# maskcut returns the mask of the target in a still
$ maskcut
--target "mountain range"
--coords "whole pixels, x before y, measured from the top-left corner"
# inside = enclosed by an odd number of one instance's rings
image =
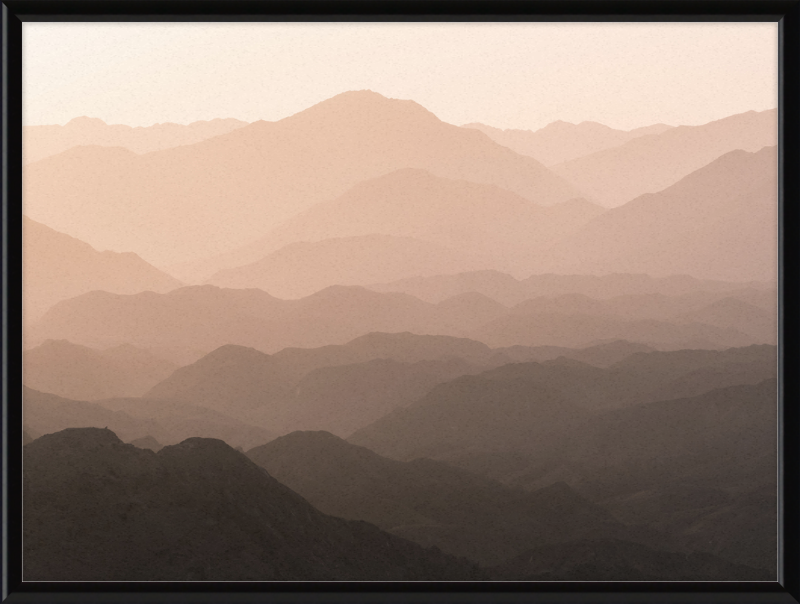
[[[737,293],[712,283],[711,289],[726,289],[726,295],[696,299],[689,298],[666,304],[658,300],[619,301],[619,305],[597,305],[597,311],[573,310],[568,303],[551,311],[524,312],[524,308],[510,309],[480,295],[463,296],[434,305],[404,293],[381,293],[354,286],[332,286],[300,299],[282,300],[257,289],[223,289],[208,285],[181,288],[163,295],[149,292],[126,296],[101,292],[92,292],[57,304],[25,332],[28,346],[35,346],[48,339],[61,339],[98,349],[130,343],[168,359],[196,358],[223,345],[234,344],[272,353],[287,347],[315,347],[344,343],[371,332],[404,332],[474,338],[495,347],[512,345],[586,347],[608,340],[624,339],[666,349],[727,347],[774,341],[775,333],[769,331],[771,311],[755,305],[768,305],[767,296],[747,289]],[[737,307],[712,306],[717,300],[741,295],[756,303]],[[625,307],[638,308],[643,317],[624,317]],[[697,323],[689,313],[702,310],[700,317],[709,322]],[[567,301],[568,297],[552,301],[558,306]],[[738,330],[737,325],[747,325],[746,334]],[[760,317],[756,325],[748,322],[754,316]],[[758,335],[747,334],[760,325]]]
[[[260,121],[197,143],[139,155],[122,148],[80,147],[26,166],[23,182],[26,215],[102,248],[135,250],[150,262],[162,267],[231,251],[262,236],[283,221],[317,203],[335,198],[360,182],[406,168],[420,168],[442,177],[495,185],[544,206],[581,196],[577,189],[530,157],[519,155],[477,131],[446,124],[415,102],[389,99],[368,90],[344,93],[277,122]],[[217,220],[220,207],[226,207],[226,221]],[[68,207],[59,200],[70,198]]]

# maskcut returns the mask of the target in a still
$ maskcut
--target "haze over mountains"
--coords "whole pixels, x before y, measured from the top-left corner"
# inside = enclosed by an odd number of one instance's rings
[[[98,118],[82,117],[74,118],[64,125],[23,126],[23,162],[27,164],[61,153],[78,146],[86,146],[123,147],[140,154],[198,142],[205,139],[224,134],[247,125],[242,121],[231,118],[206,121],[199,121],[186,125],[170,123],[157,124],[147,127],[133,127],[125,125],[110,125]]]
[[[778,272],[776,111],[744,113],[699,126],[651,126],[626,132],[591,122],[552,124],[536,132],[447,124],[417,103],[351,90],[275,122],[225,120],[129,129],[88,118],[26,130],[23,400],[26,580],[143,580],[576,581],[613,580],[770,581],[776,578],[777,544]]]
[[[162,267],[229,251],[263,236],[271,228],[312,205],[336,197],[359,182],[405,168],[423,168],[439,176],[499,186],[543,206],[581,196],[574,187],[531,158],[517,154],[476,131],[446,124],[414,102],[388,99],[371,91],[347,92],[277,122],[255,122],[227,134],[196,143],[139,156],[120,148],[79,147],[28,166],[24,176],[27,215],[100,247],[138,250],[144,258]],[[228,219],[220,223],[217,212],[224,206]],[[66,196],[71,200],[68,209],[58,201]]]

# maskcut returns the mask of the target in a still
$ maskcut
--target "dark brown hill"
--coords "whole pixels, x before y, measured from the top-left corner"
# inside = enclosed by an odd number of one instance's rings
[[[192,438],[154,453],[122,443],[109,429],[75,429],[44,436],[26,447],[24,461],[24,577],[30,581],[56,580],[103,581],[203,580],[220,581],[468,580],[482,578],[479,570],[468,563],[383,532],[366,522],[350,522],[322,514],[243,455],[219,440]]]

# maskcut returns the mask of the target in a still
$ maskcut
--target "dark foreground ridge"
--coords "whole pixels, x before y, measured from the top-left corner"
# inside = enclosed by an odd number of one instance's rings
[[[24,581],[109,581],[198,580],[221,581],[457,581],[486,579],[476,565],[386,533],[366,522],[341,520],[321,513],[242,454],[218,439],[191,438],[156,453],[123,443],[108,429],[77,428],[43,436],[24,448]]]

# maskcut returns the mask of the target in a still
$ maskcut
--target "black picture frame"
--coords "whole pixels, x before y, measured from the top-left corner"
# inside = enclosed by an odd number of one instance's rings
[[[2,456],[3,460],[2,599],[9,602],[353,602],[440,602],[479,603],[500,602],[800,602],[800,535],[798,481],[800,477],[800,393],[792,370],[795,342],[790,335],[797,320],[792,311],[791,284],[794,280],[793,241],[800,198],[800,93],[800,0],[670,0],[448,1],[392,0],[381,2],[334,0],[165,0],[3,0],[2,7],[2,216],[3,308]],[[22,182],[22,23],[34,21],[456,21],[770,21],[780,23],[779,184],[780,247],[779,322],[781,452],[780,461],[780,574],[776,583],[591,583],[194,583],[34,583],[21,581],[21,458],[22,342],[21,313],[22,285],[21,262]]]

